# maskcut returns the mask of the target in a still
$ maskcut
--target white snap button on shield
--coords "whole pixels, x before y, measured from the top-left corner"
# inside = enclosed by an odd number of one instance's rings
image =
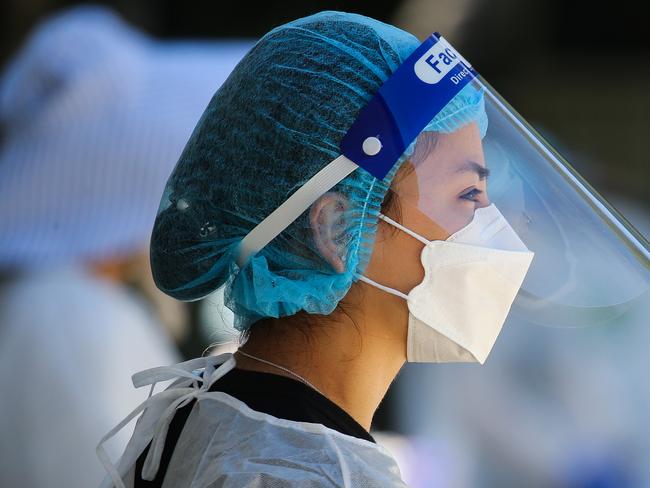
[[[376,137],[369,137],[364,140],[362,145],[362,149],[365,154],[369,156],[373,156],[379,153],[382,147],[381,141]]]
[[[177,201],[176,207],[178,211],[185,211],[189,206],[189,204],[185,199],[181,198]]]

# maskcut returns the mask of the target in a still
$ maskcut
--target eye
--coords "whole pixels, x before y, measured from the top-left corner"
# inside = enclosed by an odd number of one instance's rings
[[[479,195],[480,196],[483,192],[478,189],[474,188],[469,191],[461,195],[460,196],[459,198],[474,202],[478,202]]]

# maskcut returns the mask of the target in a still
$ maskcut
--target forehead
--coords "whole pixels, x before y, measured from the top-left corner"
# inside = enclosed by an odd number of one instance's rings
[[[452,156],[459,156],[476,161],[483,162],[483,152],[480,134],[477,124],[473,122],[451,133],[439,135],[438,142],[434,153],[442,154]]]
[[[476,166],[485,167],[485,161],[479,129],[476,123],[466,125],[454,132],[447,134],[436,134],[436,140],[435,145],[427,144],[428,153],[420,154],[414,164],[417,173],[421,176],[434,177],[432,176],[448,177],[469,172],[476,172]]]

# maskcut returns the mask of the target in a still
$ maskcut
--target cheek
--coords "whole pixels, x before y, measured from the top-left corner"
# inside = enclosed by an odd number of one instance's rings
[[[393,259],[394,273],[398,282],[399,290],[405,293],[410,292],[413,288],[421,283],[424,278],[424,271],[421,262],[421,256],[423,244],[405,235],[406,239],[402,239],[401,248],[398,250],[399,254]]]
[[[420,222],[412,222],[411,228],[430,240],[444,240],[450,235],[464,227],[472,220],[476,204],[470,201],[459,199],[455,193],[451,193],[447,191],[446,194],[439,193],[436,198],[430,198],[425,201],[421,201],[420,208],[424,209],[422,213],[423,217]]]
[[[420,259],[423,246],[420,242],[400,231],[392,232],[391,228],[386,229],[387,225],[381,224],[377,239],[366,274],[377,282],[398,290],[406,294],[423,280],[424,273]]]
[[[418,212],[426,216],[427,220],[432,223],[420,226],[420,234],[432,240],[442,240],[465,226],[472,220],[476,203],[459,197],[463,190],[475,186],[480,189],[476,183],[475,179],[449,179],[428,182],[427,193],[422,192],[416,205]],[[434,235],[428,234],[423,230],[433,226],[438,227]],[[417,231],[419,227],[410,227]]]
[[[448,214],[444,227],[448,230],[449,234],[452,234],[460,230],[469,224],[473,219],[476,206],[476,202],[464,201],[458,201],[452,206],[454,207]]]

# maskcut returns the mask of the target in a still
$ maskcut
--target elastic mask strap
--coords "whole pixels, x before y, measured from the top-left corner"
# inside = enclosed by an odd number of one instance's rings
[[[401,292],[392,288],[382,285],[367,277],[363,275],[357,275],[358,279],[368,284],[381,290],[399,297],[405,299],[403,300],[408,300],[408,295]]]
[[[392,219],[384,214],[379,214],[379,218],[383,220],[389,224],[395,227],[421,242],[425,245],[429,245],[430,241],[407,228]]]
[[[427,245],[431,242],[421,236],[385,215],[380,213],[379,218],[416,239],[425,245]],[[400,291],[380,284],[369,278],[363,275],[357,275],[358,279],[376,288],[404,299],[404,300],[408,300],[408,296]]]

